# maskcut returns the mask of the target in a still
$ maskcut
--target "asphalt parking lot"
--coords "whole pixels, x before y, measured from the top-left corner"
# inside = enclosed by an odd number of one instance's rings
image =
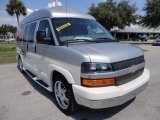
[[[80,108],[78,112],[70,116],[67,116],[60,111],[55,105],[55,101],[52,94],[41,87],[35,83],[26,75],[21,74],[18,70],[15,64],[10,64],[0,65],[0,120],[69,120],[73,119],[80,120],[100,120],[104,119],[111,120],[160,120],[160,46],[141,45],[140,47],[144,50],[145,57],[146,61],[146,67],[150,70],[151,74],[150,82],[148,88],[143,92],[135,99],[123,105],[117,107],[100,110],[92,110],[84,108]]]

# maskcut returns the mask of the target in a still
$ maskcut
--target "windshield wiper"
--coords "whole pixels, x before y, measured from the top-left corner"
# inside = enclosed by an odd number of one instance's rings
[[[65,44],[67,44],[67,47],[69,43],[73,43],[82,42],[90,42],[95,43],[108,42],[117,42],[117,41],[110,38],[99,38],[94,40],[86,39],[72,39],[64,41]]]
[[[92,40],[86,39],[72,39],[64,41],[66,43],[70,43],[83,42],[97,42]]]
[[[94,41],[99,42],[118,42],[116,40],[109,38],[98,38]]]

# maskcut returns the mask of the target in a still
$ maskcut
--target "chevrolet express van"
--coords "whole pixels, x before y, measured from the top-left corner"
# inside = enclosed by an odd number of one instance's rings
[[[134,98],[147,87],[150,75],[150,72],[145,67],[144,55],[141,49],[135,46],[115,41],[111,34],[96,21],[95,18],[87,14],[81,13],[72,9],[61,6],[62,7],[57,7],[38,10],[28,16],[21,21],[16,40],[17,42],[17,56],[18,66],[21,72],[25,72],[37,83],[49,91],[52,92],[56,100],[58,106],[61,111],[67,114],[72,113],[80,105],[94,109],[98,109],[111,107],[120,105]]]

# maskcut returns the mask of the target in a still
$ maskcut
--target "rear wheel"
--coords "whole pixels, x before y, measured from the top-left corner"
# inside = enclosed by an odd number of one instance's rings
[[[54,93],[56,100],[58,106],[60,110],[66,114],[70,114],[74,112],[77,108],[78,105],[77,105],[75,100],[74,97],[72,90],[72,87],[66,80],[62,75],[57,75],[54,80]]]
[[[21,58],[18,58],[18,67],[21,73],[24,73],[23,66],[23,64]]]

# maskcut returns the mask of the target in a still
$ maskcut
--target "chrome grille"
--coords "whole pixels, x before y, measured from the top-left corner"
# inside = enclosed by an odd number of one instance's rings
[[[118,62],[112,64],[113,70],[116,71],[128,68],[132,66],[133,65],[137,65],[142,63],[145,62],[144,57],[145,56],[141,56],[136,58],[131,59]]]
[[[144,70],[144,68],[142,68],[138,70],[134,73],[131,73],[117,77],[116,80],[116,85],[122,85],[126,83],[130,82],[135,79],[142,75]]]

